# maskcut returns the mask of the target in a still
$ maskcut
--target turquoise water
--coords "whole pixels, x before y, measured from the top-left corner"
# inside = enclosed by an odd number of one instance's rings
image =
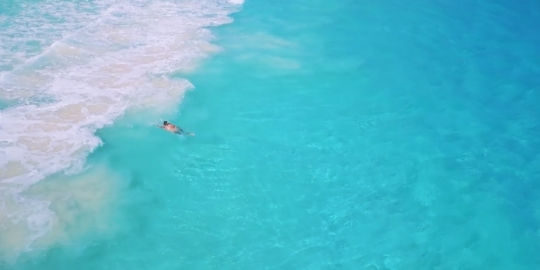
[[[51,202],[47,207],[56,215],[53,226],[31,252],[20,252],[18,260],[0,265],[6,269],[170,269],[538,269],[540,241],[539,158],[536,151],[540,146],[539,102],[540,40],[533,27],[539,24],[539,8],[531,1],[518,4],[507,1],[456,2],[436,1],[371,3],[364,1],[270,1],[255,0],[244,3],[241,10],[231,15],[235,22],[211,29],[221,50],[200,59],[195,69],[178,68],[166,73],[169,81],[180,82],[186,78],[194,87],[169,109],[161,110],[154,106],[133,107],[94,133],[103,142],[85,160],[83,172],[64,176],[60,173],[40,181],[23,194]],[[165,119],[197,134],[193,137],[176,136],[151,126]],[[1,251],[8,255],[11,245],[0,245]],[[0,222],[12,232],[21,232]]]

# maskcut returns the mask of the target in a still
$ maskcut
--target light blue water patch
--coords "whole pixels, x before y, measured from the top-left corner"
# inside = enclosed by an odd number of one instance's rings
[[[0,100],[0,110],[2,110],[11,106],[15,105],[15,103],[7,100]]]
[[[0,5],[0,15],[5,16],[12,16],[18,12],[22,7],[22,3],[23,1],[6,0],[1,2]]]
[[[163,116],[197,136],[182,137],[157,129],[144,114],[130,113],[113,126],[97,132],[105,143],[89,159],[90,166],[105,164],[129,180],[113,203],[122,217],[112,238],[99,237],[77,254],[66,252],[70,247],[61,246],[48,252],[46,257],[5,267],[17,269],[98,269],[537,269],[540,265],[537,253],[540,247],[539,187],[536,179],[539,174],[540,119],[536,104],[540,101],[538,72],[540,60],[537,50],[540,40],[530,32],[530,25],[539,25],[536,6],[499,1],[469,3],[440,1],[371,3],[350,1],[332,2],[314,1],[278,2],[249,1],[235,17],[235,23],[217,29],[217,42],[225,50],[187,77],[197,87],[186,95],[178,114]]]

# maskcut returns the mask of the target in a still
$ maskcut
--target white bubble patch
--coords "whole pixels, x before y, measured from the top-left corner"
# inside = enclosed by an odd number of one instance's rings
[[[80,169],[86,156],[102,142],[94,133],[131,108],[154,110],[172,108],[180,101],[185,91],[193,87],[188,80],[168,78],[172,71],[188,71],[194,69],[198,61],[220,49],[210,43],[213,34],[206,28],[232,22],[228,14],[237,11],[243,1],[236,0],[136,1],[95,1],[90,4],[68,3],[58,0],[49,0],[28,7],[8,23],[13,26],[0,30],[2,64],[10,67],[0,70],[0,99],[17,101],[16,105],[0,110],[0,240],[0,255],[10,249],[10,256],[32,248],[41,238],[43,242],[54,242],[54,235],[61,235],[54,226],[63,218],[60,212],[51,209],[50,196],[25,196],[20,194],[47,176],[60,171]]]

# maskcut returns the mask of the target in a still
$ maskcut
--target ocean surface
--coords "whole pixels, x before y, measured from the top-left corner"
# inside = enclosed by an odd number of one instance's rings
[[[481,0],[360,1],[183,0],[0,0],[0,270],[199,269],[247,269],[492,270],[540,269],[540,111],[540,5],[537,1]],[[178,136],[155,127],[166,119],[197,136]]]

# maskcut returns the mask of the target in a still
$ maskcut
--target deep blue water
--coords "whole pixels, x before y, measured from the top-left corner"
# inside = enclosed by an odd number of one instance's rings
[[[179,70],[168,74],[171,80],[188,79],[193,85],[173,111],[129,110],[111,125],[95,131],[104,144],[91,153],[86,161],[87,170],[79,175],[53,176],[38,183],[29,193],[38,196],[61,188],[61,194],[83,194],[73,201],[57,195],[49,207],[61,217],[63,229],[60,238],[33,255],[22,254],[18,262],[4,265],[4,269],[175,269],[539,269],[540,209],[539,185],[540,113],[536,105],[540,99],[540,38],[534,25],[540,25],[540,7],[533,1],[518,3],[507,1],[433,1],[372,3],[368,1],[269,1],[255,0],[244,3],[242,10],[231,15],[235,22],[211,29],[221,51],[202,61],[194,71]],[[165,119],[197,134],[194,138],[177,136],[151,126]]]

